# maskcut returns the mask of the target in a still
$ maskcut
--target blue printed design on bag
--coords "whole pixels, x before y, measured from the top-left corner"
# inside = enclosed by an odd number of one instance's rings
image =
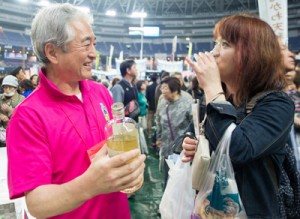
[[[242,210],[239,199],[239,194],[237,193],[229,193],[231,192],[230,183],[227,176],[226,175],[226,171],[221,169],[220,171],[216,171],[216,174],[214,183],[212,191],[207,198],[210,202],[209,209],[205,210],[211,211],[212,209],[215,210],[224,212],[224,214],[232,214],[234,215]]]

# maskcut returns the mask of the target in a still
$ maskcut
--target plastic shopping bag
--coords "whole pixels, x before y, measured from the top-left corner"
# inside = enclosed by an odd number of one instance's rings
[[[139,133],[139,142],[141,150],[141,153],[144,154],[148,154],[149,152],[145,137],[144,132],[142,127],[139,127],[138,131]]]
[[[238,218],[242,219],[247,218],[242,202],[240,198],[237,186],[231,161],[229,155],[229,149],[231,138],[232,131],[235,129],[236,125],[232,123],[227,129],[222,138],[214,154],[212,155],[208,173],[205,178],[203,183],[200,188],[195,201],[195,206],[192,217],[194,219],[208,219],[215,218],[213,219],[233,218],[237,219]]]
[[[165,190],[159,207],[162,219],[190,219],[191,215],[193,211],[195,196],[195,190],[192,189],[192,185],[191,168],[190,163],[182,163],[181,159],[183,155],[182,151],[175,164],[174,165],[173,160],[166,160],[170,168],[169,173],[169,177],[167,185]]]

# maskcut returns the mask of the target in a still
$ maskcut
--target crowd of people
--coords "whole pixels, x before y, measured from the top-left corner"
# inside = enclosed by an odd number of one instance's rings
[[[3,78],[1,86],[3,92],[0,97],[0,117],[2,130],[6,133],[5,141],[0,145],[7,146],[8,162],[8,182],[10,198],[26,197],[26,203],[30,213],[36,218],[130,218],[130,213],[127,195],[119,191],[133,186],[140,182],[143,176],[146,156],[134,150],[108,158],[106,147],[102,147],[91,161],[87,155],[87,151],[105,138],[104,124],[112,117],[111,106],[114,102],[122,102],[129,111],[138,108],[138,113],[132,117],[144,130],[152,145],[158,152],[161,170],[164,174],[164,188],[168,185],[168,166],[164,160],[171,156],[177,158],[173,143],[180,141],[184,155],[183,162],[192,162],[196,150],[197,140],[184,136],[193,126],[192,104],[196,99],[200,100],[201,120],[206,113],[205,135],[209,142],[211,152],[215,151],[222,136],[232,122],[237,125],[232,134],[230,148],[230,155],[240,196],[248,218],[286,218],[280,210],[280,201],[277,196],[281,177],[282,164],[285,159],[285,146],[287,142],[293,148],[299,171],[300,139],[300,73],[293,54],[267,23],[254,16],[246,15],[234,15],[223,18],[216,25],[214,31],[215,46],[211,52],[194,54],[196,60],[186,59],[195,74],[188,78],[183,78],[182,73],[164,71],[158,74],[150,75],[149,79],[139,80],[135,60],[124,60],[120,66],[121,77],[112,79],[104,78],[100,80],[92,75],[93,62],[96,58],[96,38],[87,15],[70,4],[57,4],[43,8],[36,16],[32,24],[31,36],[35,54],[42,65],[39,74],[27,78],[23,69],[19,67]],[[256,105],[252,112],[247,116],[246,105],[254,97],[263,92],[268,92]]]

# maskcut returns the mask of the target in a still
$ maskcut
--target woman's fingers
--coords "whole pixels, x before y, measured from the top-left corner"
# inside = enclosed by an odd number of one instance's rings
[[[182,159],[183,162],[188,162],[192,160],[196,150],[197,144],[197,140],[193,139],[189,137],[185,137],[187,138],[184,138],[183,144],[182,144],[184,156]]]

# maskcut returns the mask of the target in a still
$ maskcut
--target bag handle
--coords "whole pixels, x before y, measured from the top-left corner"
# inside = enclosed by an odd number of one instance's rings
[[[169,103],[166,108],[166,112],[167,116],[168,124],[171,134],[172,141],[176,140],[175,139],[175,138],[171,124],[169,116],[168,107],[169,109]]]

